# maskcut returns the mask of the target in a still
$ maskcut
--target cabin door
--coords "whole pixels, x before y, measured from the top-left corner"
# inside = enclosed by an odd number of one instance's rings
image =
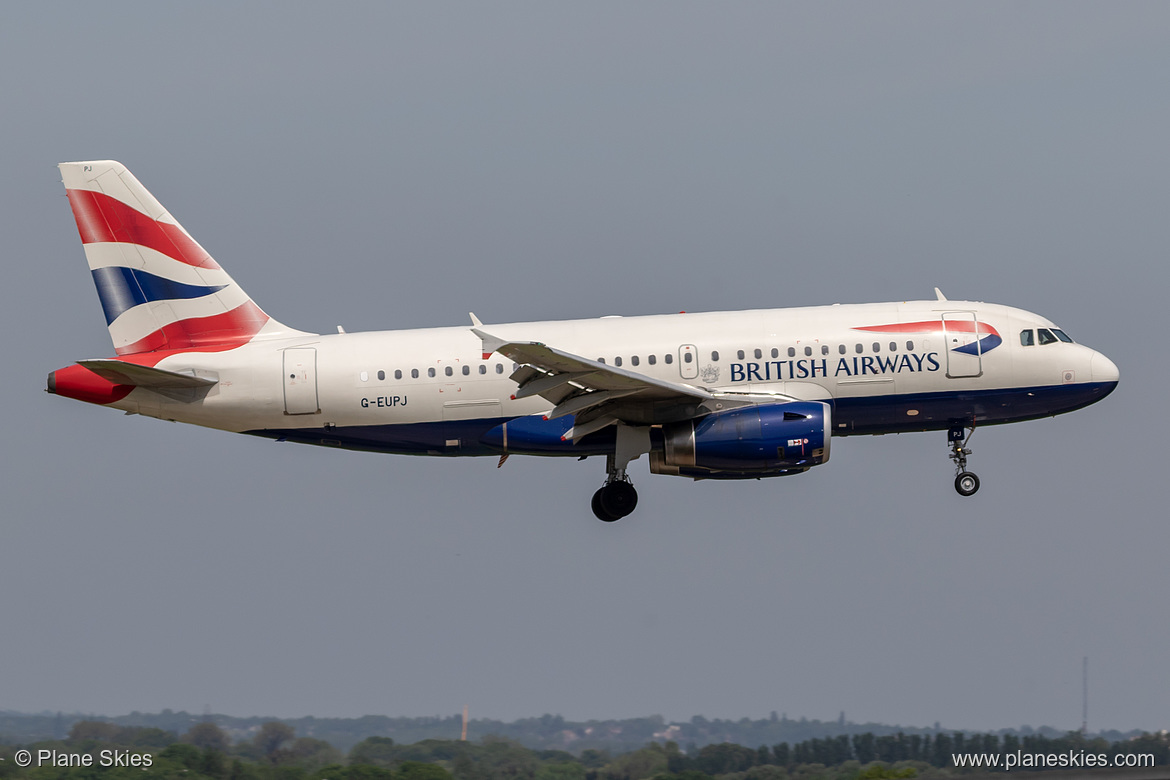
[[[285,413],[289,415],[314,414],[319,411],[316,371],[316,350],[312,348],[295,348],[283,350],[283,379],[285,407]]]

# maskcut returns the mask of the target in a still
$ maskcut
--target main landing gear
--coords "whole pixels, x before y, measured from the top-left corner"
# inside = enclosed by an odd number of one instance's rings
[[[650,450],[649,428],[618,424],[615,436],[615,451],[607,455],[606,469],[607,477],[605,484],[593,494],[591,507],[595,515],[604,522],[614,522],[630,514],[635,509],[638,499],[637,493],[627,474],[626,468],[631,461]]]
[[[636,490],[624,474],[619,478],[612,478],[594,493],[591,504],[594,515],[604,522],[614,522],[630,514],[636,507],[638,498]]]
[[[948,430],[948,440],[951,450],[950,457],[956,466],[956,475],[954,483],[956,491],[964,497],[970,496],[977,492],[980,486],[979,478],[973,473],[967,471],[967,456],[973,453],[966,445],[971,434],[965,434],[965,427],[954,427]],[[973,425],[971,431],[972,435],[974,431]]]

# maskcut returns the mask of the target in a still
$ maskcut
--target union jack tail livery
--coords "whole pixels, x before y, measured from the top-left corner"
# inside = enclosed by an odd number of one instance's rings
[[[127,168],[114,160],[60,163],[60,171],[115,349],[119,356],[173,350],[220,351],[243,345],[259,335],[294,335],[298,333],[271,319],[189,234]]]

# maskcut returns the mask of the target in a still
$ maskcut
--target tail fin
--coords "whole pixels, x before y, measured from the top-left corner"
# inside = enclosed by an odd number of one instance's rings
[[[164,350],[192,349],[202,351],[221,351],[245,344],[258,336],[289,336],[301,333],[270,319],[125,167],[116,161],[90,161],[59,164],[61,174],[117,354],[127,355]]]

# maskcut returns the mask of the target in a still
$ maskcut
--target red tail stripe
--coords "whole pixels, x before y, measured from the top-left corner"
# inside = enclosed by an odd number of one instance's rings
[[[106,194],[87,190],[68,189],[67,193],[83,244],[103,242],[119,242],[140,245],[157,251],[183,263],[196,267],[215,269],[220,268],[206,251],[177,226],[156,221],[139,211]]]
[[[250,300],[233,310],[209,317],[185,319],[169,324],[134,343],[115,349],[118,356],[156,352],[162,350],[225,351],[248,343],[260,330],[270,318]],[[166,355],[159,355],[158,360],[162,359]]]
[[[133,390],[133,386],[116,384],[101,377],[80,365],[75,365],[54,371],[54,393],[68,398],[96,404],[110,404],[123,399]]]

